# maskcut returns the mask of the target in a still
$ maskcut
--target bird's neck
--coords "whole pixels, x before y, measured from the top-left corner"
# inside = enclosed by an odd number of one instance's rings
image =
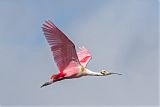
[[[93,76],[102,76],[104,75],[99,72],[94,72],[86,68],[85,67],[85,71],[86,75]]]

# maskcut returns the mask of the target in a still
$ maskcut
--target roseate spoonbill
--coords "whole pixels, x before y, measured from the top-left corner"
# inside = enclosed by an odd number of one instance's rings
[[[55,61],[59,69],[59,73],[57,74],[53,74],[48,82],[44,83],[41,87],[43,87],[49,85],[53,83],[61,80],[68,79],[77,78],[83,76],[105,76],[113,74],[115,74],[122,75],[118,73],[109,73],[108,71],[104,70],[103,70],[100,72],[94,72],[86,68],[87,63],[90,61],[91,57],[91,55],[89,51],[84,47],[80,48],[80,51],[76,52],[75,46],[71,40],[61,31],[49,20],[44,22],[46,23],[44,24],[43,25],[42,29],[47,40],[50,46],[54,57],[54,61]]]

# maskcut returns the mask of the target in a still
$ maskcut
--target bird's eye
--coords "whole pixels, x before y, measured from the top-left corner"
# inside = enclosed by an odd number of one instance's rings
[[[107,71],[106,70],[102,70],[101,73],[101,74],[105,74],[103,75],[107,74]]]

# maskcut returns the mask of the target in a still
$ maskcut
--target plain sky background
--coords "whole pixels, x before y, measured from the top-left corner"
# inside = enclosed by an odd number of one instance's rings
[[[72,105],[81,106],[121,106],[154,106],[158,105],[158,0],[0,0],[0,105],[4,106],[25,105],[40,106],[55,105],[68,106]],[[91,70],[98,72],[102,69],[106,69],[112,72],[122,73],[124,75],[120,76],[114,75],[106,77],[84,77],[77,79],[61,81],[47,87],[41,89],[40,86],[49,79],[52,74],[59,72],[53,60],[53,58],[47,42],[44,37],[41,27],[45,20],[49,19],[52,20],[75,44],[77,47],[84,46],[90,51],[93,57],[88,66]]]

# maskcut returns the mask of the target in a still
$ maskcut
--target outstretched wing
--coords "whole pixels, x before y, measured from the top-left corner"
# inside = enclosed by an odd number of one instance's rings
[[[81,66],[82,64],[85,68],[87,64],[90,60],[92,58],[90,52],[84,47],[80,48],[80,50],[81,51],[77,52],[78,58],[81,64]]]
[[[76,53],[75,46],[72,42],[72,41],[68,39],[66,35],[62,32],[49,20],[47,21],[45,21],[45,23],[42,28],[45,36],[51,48],[51,50],[53,53],[54,59],[60,71],[63,71],[68,65],[71,61],[73,61],[78,64],[80,64],[78,58],[77,54]]]

